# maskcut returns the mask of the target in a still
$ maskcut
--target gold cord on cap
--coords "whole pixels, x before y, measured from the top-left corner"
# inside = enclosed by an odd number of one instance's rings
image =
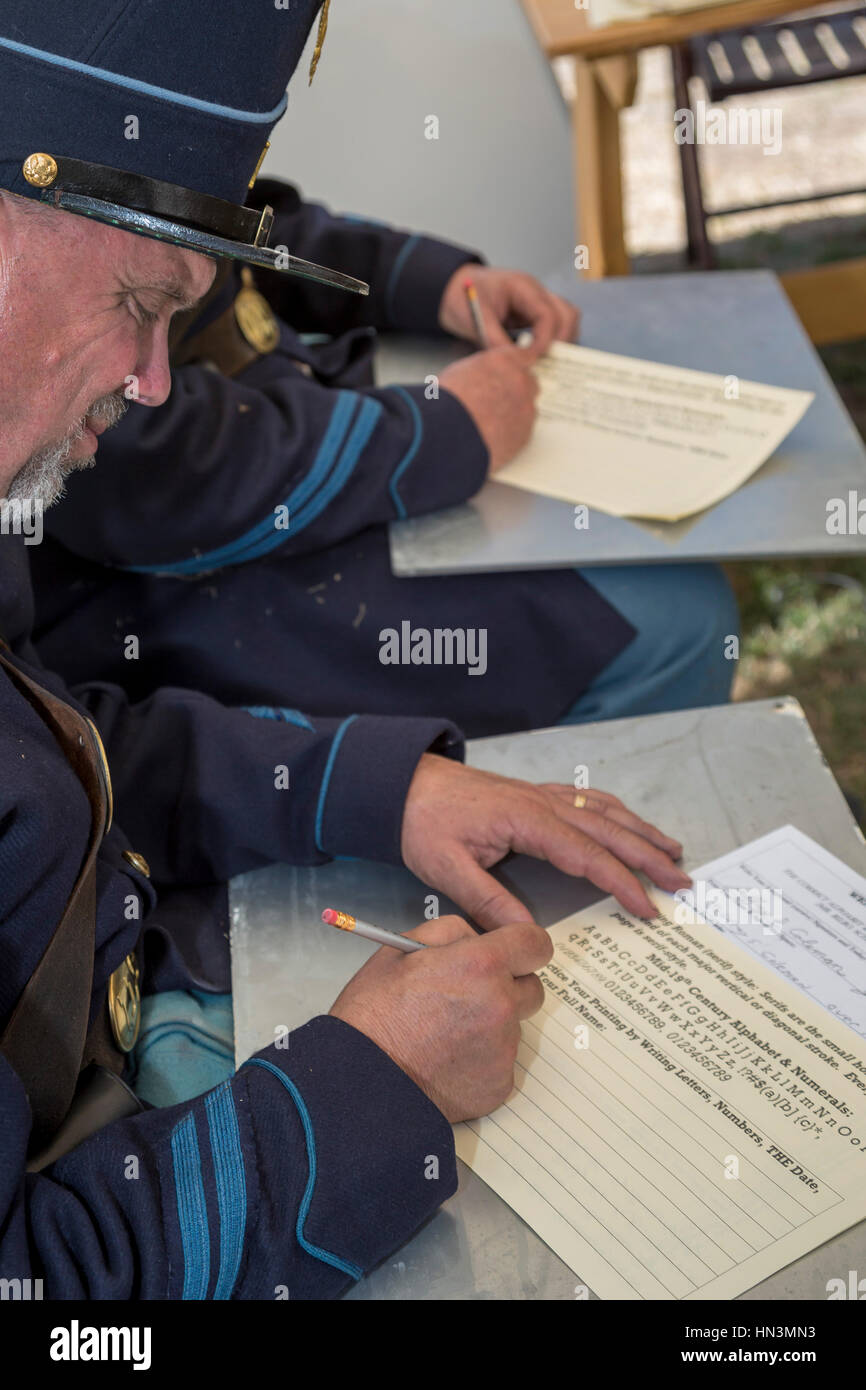
[[[270,147],[270,141],[266,141],[254,170],[248,186],[249,191],[253,189],[256,182],[267,152]]]
[[[330,0],[324,0],[323,6],[320,17],[315,49],[313,55],[310,68],[309,81],[311,85],[315,75],[324,45],[328,24]]]

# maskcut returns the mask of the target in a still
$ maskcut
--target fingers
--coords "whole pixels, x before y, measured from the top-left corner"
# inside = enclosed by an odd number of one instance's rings
[[[590,811],[604,816],[643,836],[673,859],[680,859],[684,848],[680,842],[668,836],[657,827],[629,810],[619,798],[596,789],[577,791],[569,787],[548,783],[544,788],[556,797],[558,811],[580,830],[585,828],[580,819],[583,811]],[[584,799],[581,807],[575,805],[575,797]]]
[[[511,370],[516,369],[525,374],[527,383],[533,397],[537,396],[540,389],[538,382],[531,373],[531,369],[537,359],[541,355],[534,340],[529,342],[523,347],[516,346],[511,340],[507,338],[505,364]]]
[[[449,895],[467,915],[485,931],[490,931],[510,923],[532,922],[531,913],[517,898],[503,887],[461,847],[461,852],[449,867],[446,889]]]
[[[496,368],[500,374],[504,372],[509,374],[518,371],[524,378],[526,387],[534,399],[540,390],[539,384],[531,373],[531,368],[539,354],[533,342],[524,347],[518,347],[506,336],[504,343],[490,347],[476,356],[479,362],[486,362],[489,368]]]
[[[523,360],[522,365],[529,371],[548,349],[550,344],[533,335],[514,349],[521,355]],[[536,393],[540,389],[536,383]]]
[[[515,978],[532,975],[547,964],[553,955],[553,944],[547,932],[532,921],[520,921],[506,924],[482,938],[479,944],[485,955],[495,961]]]
[[[535,277],[516,271],[483,270],[477,267],[467,267],[468,273],[460,283],[463,291],[465,279],[473,279],[478,286],[480,308],[489,346],[496,346],[509,341],[506,330],[518,323],[530,330],[533,336],[535,356],[543,356],[554,340],[573,342],[577,339],[581,313],[568,301],[552,293]],[[477,337],[473,324],[465,335],[474,341]]]
[[[524,321],[532,328],[533,344],[541,355],[548,350],[556,335],[559,319],[554,297],[538,282],[530,277],[514,276],[509,286],[510,309],[514,317]]]
[[[429,920],[402,934],[425,943],[429,946],[444,946],[463,939],[476,937],[477,935],[469,924],[462,918],[452,914],[441,918]]]
[[[681,844],[667,836],[656,827],[622,806],[598,803],[590,796],[583,810],[602,816],[635,834],[640,836],[673,861],[681,858],[683,849]],[[581,810],[572,804],[565,807],[562,812],[578,829],[586,830],[587,826],[581,819]],[[686,886],[685,882],[678,886]],[[682,875],[690,882],[687,876]]]
[[[538,347],[540,356],[547,351],[553,341],[575,342],[578,336],[581,316],[579,310],[565,299],[552,294],[536,281],[529,279],[522,282],[520,290],[515,284],[512,293],[512,305],[518,316],[525,315],[531,324],[534,342]]]
[[[522,1021],[536,1014],[543,1006],[545,998],[545,991],[543,983],[536,974],[526,976],[515,979],[514,984],[518,1020]]]
[[[512,341],[503,325],[493,309],[487,305],[483,297],[479,296],[478,302],[480,307],[482,321],[487,341],[480,344],[481,348],[513,347]],[[473,330],[472,335],[473,341],[477,341],[477,336],[473,319]]]
[[[423,941],[428,947],[439,947],[451,945],[468,938],[478,939],[478,935],[464,919],[453,914],[441,918],[423,922],[418,926],[401,934],[416,940]],[[420,957],[423,953],[402,953],[398,948],[382,945],[368,959],[358,973],[377,977]]]
[[[664,850],[659,849],[642,834],[625,825],[621,824],[610,815],[602,815],[587,808],[582,813],[574,812],[565,814],[570,824],[574,824],[573,817],[580,815],[576,828],[583,834],[591,836],[596,843],[603,846],[632,868],[642,870],[659,886],[672,893],[689,886],[692,880],[675,864]]]
[[[538,815],[521,826],[514,848],[550,861],[555,867],[573,876],[585,877],[606,892],[612,894],[629,911],[642,919],[651,920],[657,915],[657,910],[637,878],[616,854],[610,852],[600,840],[578,832],[553,811],[548,815]]]
[[[579,334],[580,320],[580,311],[567,301],[557,296],[553,296],[554,311],[556,316],[556,327],[555,338],[559,341],[573,343],[577,340]]]

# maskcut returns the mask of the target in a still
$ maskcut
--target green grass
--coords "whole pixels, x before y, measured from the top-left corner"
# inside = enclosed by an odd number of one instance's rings
[[[833,572],[836,582],[828,582],[826,566],[819,562],[742,565],[728,567],[741,609],[743,635],[740,665],[734,690],[734,699],[757,699],[779,694],[796,695],[841,786],[866,804],[866,740],[864,728],[864,691],[866,687],[866,560],[839,561]],[[853,585],[845,588],[839,581],[845,576]]]

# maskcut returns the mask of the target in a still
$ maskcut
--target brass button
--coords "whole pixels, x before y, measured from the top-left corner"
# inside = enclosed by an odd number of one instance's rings
[[[32,185],[38,187],[48,187],[52,185],[58,176],[58,166],[56,161],[51,155],[44,153],[33,153],[25,161],[22,168],[25,179]]]
[[[142,855],[130,850],[124,850],[122,856],[131,866],[144,876],[149,879],[151,875],[150,867],[146,859]]]
[[[113,1034],[118,1047],[124,1052],[130,1052],[137,1039],[140,1026],[140,973],[134,952],[129,954],[119,967],[113,972],[109,980],[108,993],[109,1015]]]

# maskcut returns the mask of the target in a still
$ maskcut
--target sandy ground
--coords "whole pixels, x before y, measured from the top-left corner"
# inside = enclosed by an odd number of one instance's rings
[[[731,105],[767,108],[780,112],[781,149],[775,156],[754,145],[703,145],[700,152],[706,207],[714,208],[825,192],[840,188],[866,188],[866,77],[858,77],[735,99]],[[685,232],[678,150],[672,137],[674,102],[668,49],[653,49],[640,55],[637,103],[621,115],[628,250],[634,257],[676,251],[684,246]],[[866,215],[866,191],[855,196],[713,219],[710,225],[710,237],[722,243],[754,233],[833,219]]]

